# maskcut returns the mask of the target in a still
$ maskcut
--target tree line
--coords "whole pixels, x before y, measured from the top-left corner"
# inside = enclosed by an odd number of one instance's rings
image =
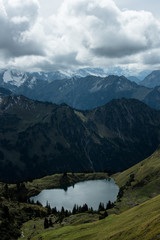
[[[53,223],[60,223],[62,222],[64,218],[68,217],[71,215],[79,214],[80,213],[84,213],[86,212],[92,214],[96,213],[100,215],[99,218],[99,220],[106,218],[108,215],[107,210],[108,210],[114,207],[114,203],[113,203],[110,201],[109,200],[105,207],[104,203],[100,203],[98,209],[99,210],[93,210],[93,208],[88,206],[86,203],[81,206],[79,206],[75,204],[73,207],[72,211],[67,210],[66,211],[62,205],[62,207],[60,211],[58,211],[56,207],[52,208],[51,208],[49,203],[47,201],[45,208],[46,206],[48,215],[49,216],[52,214],[56,216],[57,218],[57,220]],[[53,226],[52,217],[45,217],[44,222],[44,228],[54,227]],[[37,200],[36,204],[40,205],[42,204],[38,201]],[[33,202],[32,203],[33,205]]]

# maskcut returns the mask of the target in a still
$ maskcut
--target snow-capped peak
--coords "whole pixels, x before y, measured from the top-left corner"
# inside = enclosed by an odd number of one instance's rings
[[[4,83],[8,83],[15,86],[20,87],[27,79],[27,75],[23,72],[22,72],[15,70],[6,70],[3,75],[3,79]]]

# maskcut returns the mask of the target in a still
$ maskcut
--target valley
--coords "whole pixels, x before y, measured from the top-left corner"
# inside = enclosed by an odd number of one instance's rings
[[[160,167],[159,162],[160,150],[158,149],[154,154],[140,163],[125,171],[117,174],[113,176],[119,185],[124,187],[124,193],[122,197],[115,203],[115,207],[108,211],[109,215],[106,219],[98,221],[91,223],[85,223],[86,215],[81,215],[77,216],[82,222],[76,223],[76,216],[72,223],[63,222],[62,227],[58,228],[58,230],[55,226],[53,231],[52,229],[45,230],[38,234],[33,234],[33,239],[38,239],[36,238],[41,237],[47,240],[54,238],[67,240],[68,239],[100,239],[98,238],[105,239],[134,239],[138,240],[145,239],[158,239],[160,232],[158,227],[160,218],[159,205],[160,196],[159,179],[159,173]],[[23,226],[24,231],[32,231],[31,228],[33,222],[27,223]],[[37,218],[34,223],[37,224],[41,224]],[[130,181],[131,174],[135,177]],[[40,231],[39,227],[37,231]]]
[[[118,200],[115,202],[115,206],[107,211],[109,216],[99,221],[99,213],[80,213],[64,218],[61,223],[54,223],[56,219],[54,214],[47,215],[47,209],[41,207],[41,206],[23,203],[16,203],[16,200],[8,201],[5,197],[1,198],[1,204],[10,206],[10,214],[12,214],[13,208],[14,205],[14,212],[19,211],[18,209],[21,208],[21,215],[23,215],[23,219],[26,223],[22,227],[21,232],[23,232],[23,237],[19,237],[19,239],[28,239],[31,235],[31,239],[37,239],[39,238],[47,240],[55,238],[56,239],[88,239],[88,240],[101,238],[102,239],[131,239],[135,238],[136,240],[147,239],[156,239],[159,235],[159,221],[160,217],[159,206],[160,193],[159,182],[159,176],[160,166],[159,162],[160,150],[159,147],[151,156],[143,161],[123,172],[114,174],[113,177],[120,187],[123,187],[123,194],[118,196]],[[54,175],[30,182],[26,182],[25,184],[28,194],[28,196],[47,187],[52,187],[59,186],[63,175]],[[74,182],[79,180],[108,178],[108,174],[99,173],[94,174],[71,174],[67,174],[69,181]],[[53,221],[53,226],[46,229],[45,230],[43,225],[45,216],[51,217]],[[14,185],[8,185],[9,189],[14,188]],[[38,217],[38,212],[38,208],[42,215]],[[20,216],[17,215],[17,221]],[[32,210],[32,214],[30,214],[31,208]]]

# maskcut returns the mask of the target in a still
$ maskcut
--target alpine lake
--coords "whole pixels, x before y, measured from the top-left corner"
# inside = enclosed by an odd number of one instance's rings
[[[104,180],[92,180],[81,182],[79,182],[71,186],[66,187],[65,189],[59,188],[44,190],[42,191],[37,195],[30,198],[31,201],[34,200],[34,202],[39,201],[44,207],[48,203],[51,207],[52,208],[56,207],[58,209],[56,210],[61,210],[62,206],[63,206],[65,210],[72,210],[75,204],[79,206],[83,206],[86,202],[87,206],[94,209],[92,210],[97,210],[99,206],[100,203],[104,203],[105,206],[109,201],[113,202],[116,201],[119,190],[118,184],[117,186],[112,178],[107,180],[106,179]]]

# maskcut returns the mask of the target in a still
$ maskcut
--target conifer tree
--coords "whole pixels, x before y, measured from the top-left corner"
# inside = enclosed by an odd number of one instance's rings
[[[45,229],[49,227],[49,223],[47,218],[45,216],[44,223],[44,227]]]
[[[65,211],[63,205],[61,209],[61,213],[63,216]]]
[[[52,218],[49,218],[49,226],[52,227],[53,227],[53,225]]]
[[[100,202],[99,206],[98,211],[104,211],[104,204]]]
[[[76,214],[77,212],[77,208],[76,204],[75,204],[72,211],[72,214]]]

